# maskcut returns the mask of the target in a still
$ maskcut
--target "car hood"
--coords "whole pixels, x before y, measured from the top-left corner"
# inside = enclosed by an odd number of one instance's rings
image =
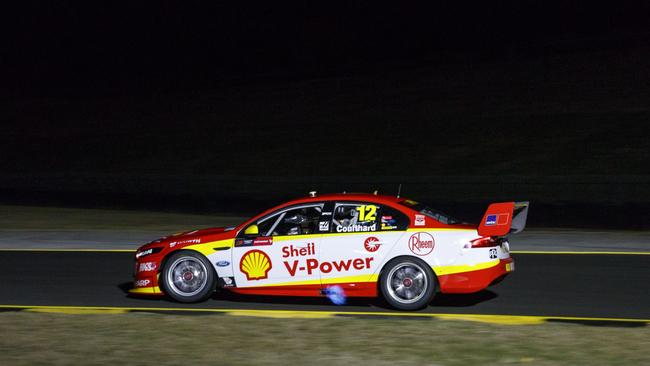
[[[194,230],[186,232],[175,234],[168,238],[172,238],[179,239],[177,238],[196,237],[200,237],[218,234],[234,229],[234,227],[221,227],[217,228],[211,228]]]

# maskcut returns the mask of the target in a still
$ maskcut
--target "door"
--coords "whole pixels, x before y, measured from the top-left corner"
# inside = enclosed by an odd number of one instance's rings
[[[408,217],[397,210],[390,207],[368,202],[336,202],[333,211],[329,234],[324,235],[320,247],[320,268],[321,284],[324,290],[337,285],[346,294],[356,296],[376,296],[376,283],[380,268],[384,263],[387,255],[395,244],[404,234],[409,223]]]
[[[318,249],[321,239],[321,235],[318,230],[322,213],[323,203],[317,203],[289,207],[270,214],[256,222],[258,229],[258,235],[245,235],[243,230],[235,241],[235,245],[233,249],[233,259],[235,283],[238,289],[250,288],[249,293],[289,295],[301,296],[318,294],[320,290],[318,259]]]

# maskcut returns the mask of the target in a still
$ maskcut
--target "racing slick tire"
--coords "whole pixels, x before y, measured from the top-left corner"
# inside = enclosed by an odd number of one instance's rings
[[[211,264],[204,256],[199,253],[185,250],[176,252],[167,259],[160,275],[161,285],[164,292],[175,301],[186,303],[190,303],[203,301],[209,298],[215,290],[216,282],[216,274]]]
[[[437,281],[436,277],[430,266],[420,259],[417,258],[404,256],[395,258],[388,262],[381,273],[380,280],[380,287],[383,298],[387,301],[390,306],[400,310],[416,310],[426,307],[431,301],[436,293]]]

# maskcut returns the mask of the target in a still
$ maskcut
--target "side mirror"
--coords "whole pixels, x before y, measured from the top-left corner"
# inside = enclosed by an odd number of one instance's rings
[[[247,227],[244,232],[245,235],[255,236],[259,235],[259,229],[257,225],[254,224]]]

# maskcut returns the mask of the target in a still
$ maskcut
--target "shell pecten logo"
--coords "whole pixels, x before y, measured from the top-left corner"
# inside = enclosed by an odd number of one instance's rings
[[[240,271],[246,275],[247,280],[259,280],[268,278],[268,273],[272,267],[272,263],[269,257],[265,252],[256,249],[246,252],[242,257],[240,263]]]

